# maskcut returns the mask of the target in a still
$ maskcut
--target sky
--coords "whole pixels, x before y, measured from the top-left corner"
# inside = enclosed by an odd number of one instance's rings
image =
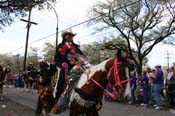
[[[44,43],[49,42],[50,42],[54,43],[55,41],[56,36],[55,35],[45,38],[47,36],[56,33],[56,18],[55,14],[53,10],[47,11],[49,10],[45,10],[39,11],[33,8],[32,13],[31,20],[39,24],[37,25],[32,25],[30,30],[29,43],[30,43],[36,40],[41,39],[43,39],[41,41],[30,44],[29,44],[29,48],[28,53],[30,53],[30,47],[37,47],[39,51],[38,50],[39,54],[42,54],[42,50],[44,46]],[[88,19],[87,14],[90,7],[98,1],[95,0],[58,0],[57,5],[56,3],[55,10],[57,11],[59,22],[59,31],[60,31],[77,24],[84,21]],[[3,31],[0,31],[0,53],[2,54],[6,53],[15,55],[18,54],[24,54],[24,48],[26,37],[26,23],[21,21],[17,18],[14,23],[9,27],[5,27]],[[175,51],[174,53],[175,46],[170,46],[168,45],[158,44],[152,51],[148,56],[149,60],[148,65],[152,67],[158,64],[165,65],[167,65],[167,50],[169,53],[171,58],[170,59],[170,63],[175,62]],[[86,44],[91,43],[111,34],[113,34],[114,30],[110,30],[101,32],[92,36],[92,34],[94,31],[93,29],[85,24],[72,29],[73,32],[77,34],[74,39],[76,43],[81,44]],[[58,42],[62,41],[61,36],[59,32]],[[27,17],[23,17],[23,19],[27,19]]]

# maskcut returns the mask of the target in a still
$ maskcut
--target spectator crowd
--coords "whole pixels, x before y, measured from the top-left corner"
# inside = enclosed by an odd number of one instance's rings
[[[132,104],[140,103],[141,107],[142,106],[152,105],[156,110],[164,109],[165,107],[169,107],[171,112],[174,113],[175,113],[175,71],[174,67],[170,67],[167,71],[167,74],[164,72],[161,66],[162,65],[156,65],[154,69],[148,68],[144,70],[142,70],[141,76],[136,77],[136,72],[134,71],[130,72],[130,82],[131,94],[131,98],[129,102],[127,103]],[[166,101],[167,104],[165,105],[164,101]]]

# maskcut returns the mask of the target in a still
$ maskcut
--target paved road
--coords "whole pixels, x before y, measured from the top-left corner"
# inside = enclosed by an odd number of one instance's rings
[[[5,108],[0,107],[0,116],[34,116],[34,111],[36,107],[37,95],[37,94],[35,91],[33,94],[25,92],[24,91],[23,89],[9,88],[5,88],[4,94],[5,98],[5,100],[4,101],[0,101],[0,106],[2,106],[4,104],[8,106]],[[100,116],[175,116],[175,114],[171,114],[168,110],[155,110],[151,107],[143,107],[136,105],[131,105],[123,104],[108,102],[104,102],[103,108],[100,112]],[[68,110],[60,115],[57,116],[68,116]]]

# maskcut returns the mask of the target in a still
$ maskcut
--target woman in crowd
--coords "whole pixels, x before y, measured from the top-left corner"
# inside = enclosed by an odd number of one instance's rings
[[[136,86],[136,82],[137,80],[135,71],[131,71],[133,72],[130,72],[130,77],[131,75],[130,81],[131,95],[131,101],[127,103],[131,104],[135,104],[136,102],[135,94]]]
[[[173,113],[175,113],[175,72],[174,67],[171,67],[169,70],[169,72],[166,80],[167,86],[168,87],[167,90],[168,94],[168,98],[170,106],[171,109],[169,110]]]
[[[147,75],[149,79],[149,89],[150,87],[148,95],[149,103],[150,105],[153,104],[153,100],[152,95],[153,97],[152,93],[153,95],[153,79],[151,78],[155,77],[155,70],[150,68],[149,66],[147,69]]]
[[[141,106],[147,105],[149,102],[149,94],[150,90],[149,83],[149,79],[147,75],[147,71],[145,70],[143,70],[142,73],[141,81],[142,81],[143,95],[143,100],[141,104]]]

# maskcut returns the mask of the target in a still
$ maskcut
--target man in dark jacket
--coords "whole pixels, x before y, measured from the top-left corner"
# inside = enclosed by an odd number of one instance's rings
[[[25,79],[27,86],[27,88],[31,88],[34,81],[34,76],[33,75],[36,70],[33,65],[34,64],[30,63],[29,64],[27,68],[27,75]]]
[[[63,91],[63,89],[65,82],[65,67],[64,69],[63,64],[67,64],[68,66],[68,71],[72,70],[70,69],[75,65],[71,63],[69,59],[69,54],[71,54],[73,52],[78,54],[82,54],[81,50],[79,49],[79,45],[78,45],[73,42],[73,38],[76,34],[73,33],[68,31],[66,31],[62,33],[62,38],[63,38],[62,42],[58,45],[56,50],[55,59],[54,58],[56,66],[61,69],[60,73],[59,74],[59,79],[57,83],[56,92],[56,100],[58,100],[61,95]]]
[[[168,94],[168,98],[170,106],[171,109],[169,110],[173,113],[175,113],[175,71],[174,67],[172,67],[169,69],[169,73],[168,73],[166,81],[168,89],[167,87],[167,90]]]

